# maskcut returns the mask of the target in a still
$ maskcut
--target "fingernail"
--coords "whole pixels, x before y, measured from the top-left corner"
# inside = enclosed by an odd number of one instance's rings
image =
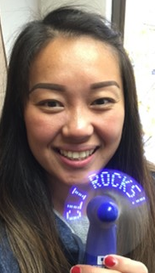
[[[117,263],[117,259],[115,257],[108,255],[110,256],[106,256],[104,259],[104,264],[106,267],[110,267],[110,268],[116,265]]]
[[[70,269],[70,273],[81,273],[82,271],[80,267],[78,266],[74,266]]]

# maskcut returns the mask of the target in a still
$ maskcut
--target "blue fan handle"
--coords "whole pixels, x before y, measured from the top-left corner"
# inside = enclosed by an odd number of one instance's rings
[[[116,254],[117,248],[116,243],[117,245],[117,235],[116,228],[117,230],[116,221],[118,218],[119,213],[118,208],[116,204],[113,199],[108,196],[97,196],[94,198],[88,203],[87,208],[87,215],[90,223],[87,237],[85,255],[85,263],[90,265],[101,266],[103,265],[103,260],[106,255],[111,254]]]

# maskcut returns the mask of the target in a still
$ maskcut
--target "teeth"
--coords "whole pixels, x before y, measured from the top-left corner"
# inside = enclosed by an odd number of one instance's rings
[[[90,156],[94,151],[94,149],[90,149],[92,150],[78,152],[74,152],[70,151],[60,150],[60,153],[64,156],[72,160],[82,160]]]

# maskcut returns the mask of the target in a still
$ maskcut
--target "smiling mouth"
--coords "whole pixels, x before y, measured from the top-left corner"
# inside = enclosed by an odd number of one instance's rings
[[[59,150],[59,153],[63,156],[69,159],[74,161],[79,160],[77,161],[83,160],[87,158],[93,154],[97,149],[97,148],[89,150],[85,151],[81,151],[79,152],[71,151]]]

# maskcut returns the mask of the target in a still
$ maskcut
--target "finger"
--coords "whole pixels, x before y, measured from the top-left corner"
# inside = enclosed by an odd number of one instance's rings
[[[112,271],[114,270],[111,271],[111,270],[100,267],[93,266],[87,265],[80,265],[82,264],[74,266],[73,266],[70,271],[70,273],[120,273],[122,272],[114,271],[116,270]]]
[[[109,255],[105,257],[103,263],[106,267],[117,271],[123,273],[148,273],[148,271],[145,265],[142,263],[138,261],[131,260],[131,259],[116,255]]]
[[[77,265],[71,268],[70,273],[148,273],[148,271],[146,267],[143,263],[137,261],[131,260],[131,259],[116,255],[107,255],[104,260],[104,264],[108,269],[98,267],[87,265]]]

